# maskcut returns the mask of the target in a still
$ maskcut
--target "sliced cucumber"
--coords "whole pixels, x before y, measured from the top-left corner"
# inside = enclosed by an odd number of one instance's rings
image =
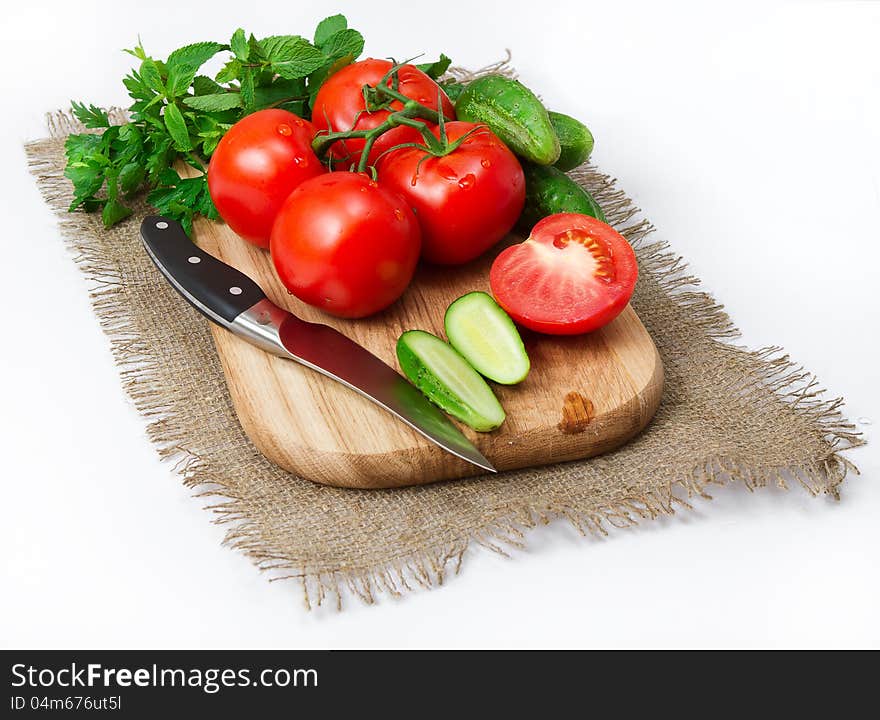
[[[446,334],[451,344],[476,370],[489,379],[502,384],[515,384],[524,380],[530,369],[530,362],[519,334],[512,320],[490,295],[484,292],[471,292],[459,298],[450,305],[446,312],[444,321]]]
[[[439,407],[477,431],[490,431],[500,426],[505,418],[505,413],[488,384],[454,348],[436,336],[421,330],[412,330],[401,334],[396,347],[398,360],[406,377]]]

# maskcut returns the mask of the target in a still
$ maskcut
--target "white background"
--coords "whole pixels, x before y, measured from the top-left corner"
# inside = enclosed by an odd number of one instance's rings
[[[880,161],[880,3],[762,3],[484,2],[282,2],[138,3],[16,2],[4,11],[4,84],[0,131],[4,324],[0,356],[0,474],[2,478],[0,644],[9,647],[401,647],[880,646],[880,465],[876,445],[850,453],[863,475],[847,479],[840,504],[793,491],[727,489],[688,512],[601,540],[583,539],[562,523],[532,533],[529,548],[510,561],[477,549],[468,552],[463,573],[440,589],[366,607],[352,600],[346,612],[305,613],[297,585],[267,582],[243,557],[220,546],[223,532],[152,450],[141,420],[121,390],[106,342],[90,309],[83,280],[26,170],[21,143],[43,134],[43,113],[79,98],[104,105],[127,102],[121,80],[132,59],[119,51],[141,38],[150,53],[162,57],[179,44],[205,39],[225,40],[239,24],[258,34],[309,33],[319,18],[342,9],[367,38],[367,52],[378,56],[449,53],[461,65],[479,66],[499,58],[509,46],[523,78],[553,106],[587,120],[597,139],[594,160],[619,181],[727,307],[752,347],[778,343],[819,375],[829,392],[847,397],[849,417],[880,420],[878,381]],[[861,425],[871,439],[878,426]]]

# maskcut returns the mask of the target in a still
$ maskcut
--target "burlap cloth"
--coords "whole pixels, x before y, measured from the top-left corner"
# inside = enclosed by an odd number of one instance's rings
[[[346,590],[371,603],[381,591],[394,594],[442,583],[449,570],[459,571],[464,552],[472,542],[502,552],[522,544],[527,529],[563,517],[583,533],[606,533],[609,526],[621,528],[688,506],[688,498],[705,496],[707,486],[735,481],[748,488],[796,483],[813,493],[835,495],[851,464],[840,452],[863,442],[840,412],[841,399],[823,400],[816,380],[774,347],[751,352],[727,342],[738,334],[720,305],[698,289],[682,260],[669,252],[666,243],[650,240],[651,226],[610,178],[589,165],[575,173],[605,209],[609,220],[634,244],[640,265],[640,278],[631,302],[655,341],[664,362],[666,379],[663,401],[650,427],[621,449],[594,459],[406,489],[362,491],[328,488],[287,473],[266,460],[247,439],[235,415],[205,319],[187,307],[156,270],[139,243],[138,224],[147,207],[138,207],[134,217],[106,231],[97,214],[66,213],[72,186],[64,177],[63,138],[82,129],[65,113],[49,117],[50,137],[26,145],[29,163],[45,199],[58,213],[61,228],[76,262],[91,283],[93,307],[110,341],[125,389],[148,422],[147,432],[163,457],[172,458],[185,484],[197,490],[219,522],[230,524],[225,543],[243,552],[273,579],[294,578],[301,582],[307,607],[330,598],[340,605]]]

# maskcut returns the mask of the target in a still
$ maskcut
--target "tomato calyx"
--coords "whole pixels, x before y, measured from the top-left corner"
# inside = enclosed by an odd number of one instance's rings
[[[399,150],[410,148],[421,150],[424,154],[417,164],[411,183],[415,186],[422,164],[429,158],[440,158],[452,154],[469,139],[476,134],[488,131],[488,126],[484,124],[478,124],[459,137],[454,140],[450,141],[446,130],[446,120],[441,113],[438,124],[439,138],[429,130],[423,134],[424,142],[420,143],[409,142],[393,146],[382,153],[377,159],[377,165],[382,158]]]
[[[427,106],[418,100],[408,97],[399,91],[399,71],[408,62],[394,64],[382,79],[374,85],[364,85],[361,90],[364,101],[364,108],[356,115],[351,129],[346,131],[321,131],[316,135],[312,144],[313,149],[320,158],[324,158],[331,147],[337,142],[352,139],[364,139],[365,143],[358,165],[352,169],[357,172],[366,172],[369,166],[369,155],[377,139],[382,135],[396,127],[407,126],[416,129],[425,140],[426,146],[436,153],[445,154],[452,151],[443,147],[432,133],[428,122],[442,125],[448,120],[442,111],[442,103],[438,102],[439,112]],[[396,103],[403,106],[399,109],[391,112],[383,122],[370,130],[354,130],[362,114],[392,109]],[[392,148],[410,147],[414,143],[405,143]]]

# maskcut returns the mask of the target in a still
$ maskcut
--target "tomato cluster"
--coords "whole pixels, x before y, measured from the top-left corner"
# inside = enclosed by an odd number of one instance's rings
[[[477,257],[511,231],[522,209],[526,193],[523,172],[514,154],[486,127],[454,121],[454,105],[436,82],[411,64],[393,68],[389,61],[368,59],[343,68],[325,82],[315,98],[312,123],[281,109],[264,110],[248,116],[231,128],[216,149],[207,174],[211,196],[221,216],[239,236],[270,251],[278,275],[286,288],[300,299],[341,317],[363,317],[387,307],[403,293],[412,278],[419,256],[433,263],[460,264]],[[425,120],[392,126],[372,140],[363,164],[375,168],[375,177],[343,167],[360,161],[368,142],[364,135],[399,114],[408,98],[434,114],[444,126]],[[313,140],[332,133],[353,134],[331,143],[326,167],[313,150]],[[383,84],[394,90],[395,98],[369,100],[363,89]],[[436,139],[431,148],[424,144],[426,132]]]
[[[269,250],[279,279],[293,295],[336,316],[356,318],[379,312],[399,298],[412,279],[419,258],[434,264],[457,265],[473,260],[506,236],[520,217],[526,198],[526,179],[518,157],[485,125],[454,120],[456,111],[441,87],[417,67],[370,59],[346,66],[326,80],[315,97],[312,123],[283,110],[271,109],[250,114],[231,128],[218,145],[207,173],[211,196],[221,216],[242,238]],[[489,280],[498,303],[520,324],[541,332],[557,334],[585,333],[606,324],[624,308],[632,293],[637,274],[636,258],[625,239],[603,222],[587,215],[566,213],[549,216],[534,227],[528,242],[506,248],[494,262]]]

